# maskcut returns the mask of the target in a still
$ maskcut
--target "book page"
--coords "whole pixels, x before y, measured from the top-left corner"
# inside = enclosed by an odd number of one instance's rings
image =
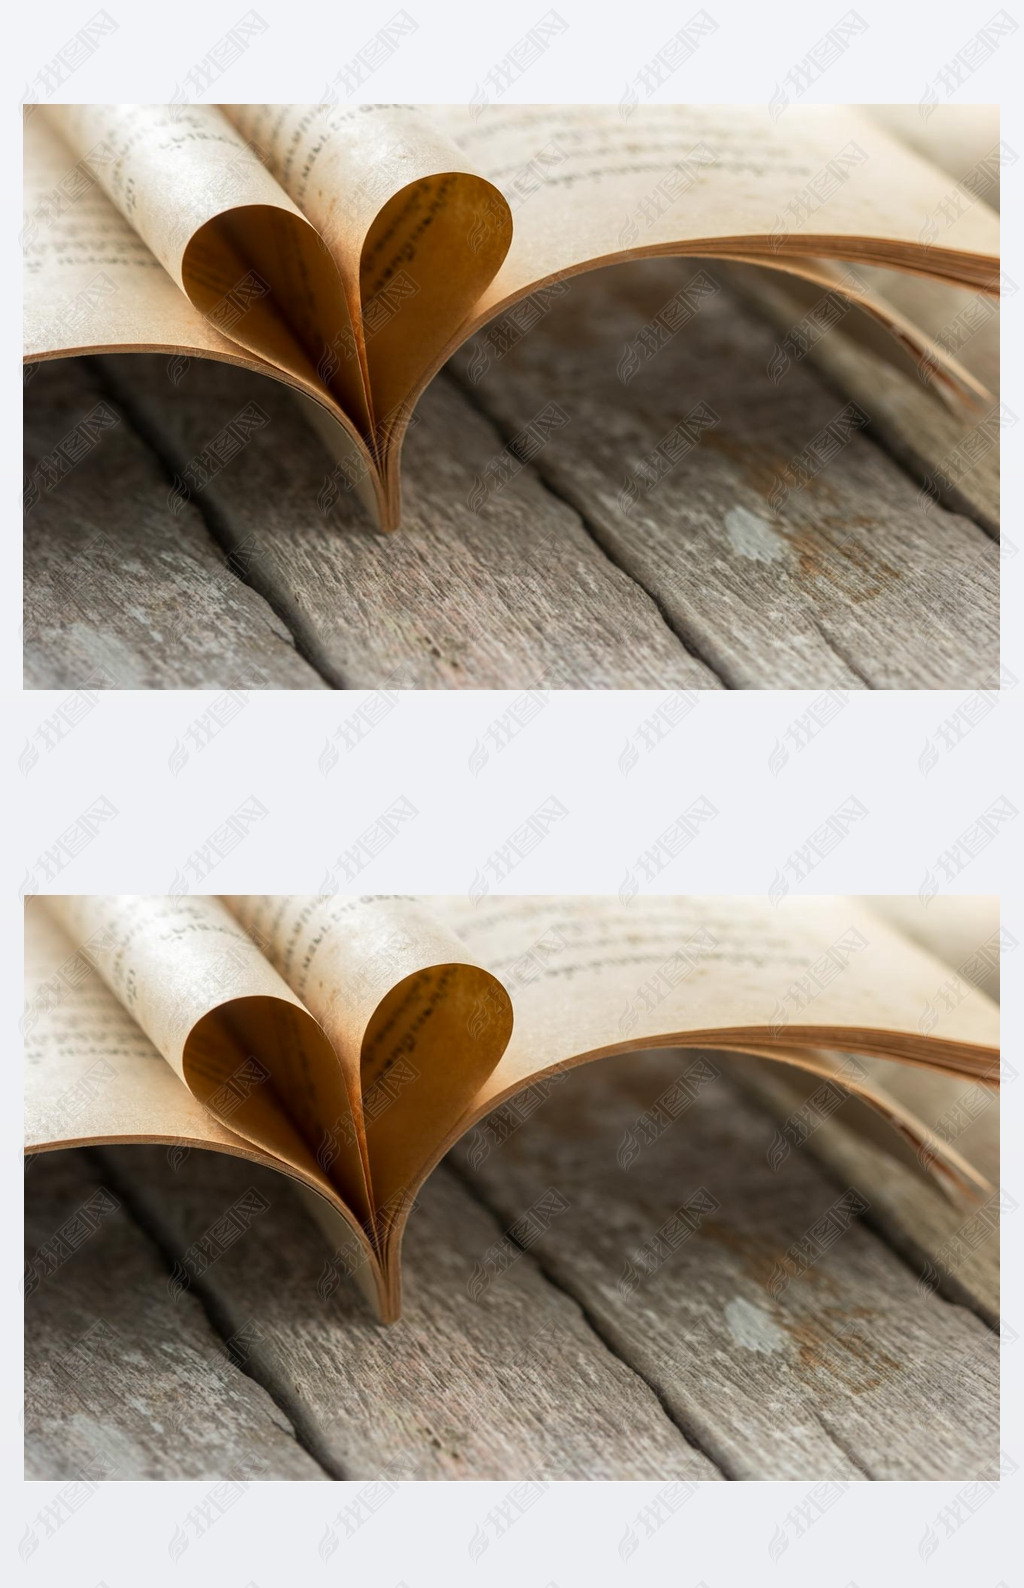
[[[1005,146],[1000,143],[1000,118],[998,105],[948,103],[932,105],[925,117],[918,106],[902,105],[860,106],[861,111],[886,129],[899,142],[912,149],[948,176],[951,184],[950,207],[970,207],[979,199],[997,213],[1000,208],[1000,180]],[[1000,285],[998,268],[994,270],[989,292],[967,296],[943,282],[868,268],[868,281],[891,303],[912,319],[913,323],[955,356],[993,393],[999,392],[999,298],[991,295]],[[1007,281],[1006,291],[1016,291],[1015,285]]]
[[[217,1106],[219,1118],[192,1093],[102,979],[88,950],[78,947],[41,899],[29,899],[25,911],[25,1152],[30,1155],[48,1150],[107,1144],[166,1144],[175,1163],[192,1148],[220,1151],[286,1173],[306,1195],[307,1205],[335,1246],[352,1253],[351,1268],[383,1312],[388,1307],[372,1248],[355,1213],[330,1190],[301,1164],[285,1161],[228,1128],[254,1088],[261,1084],[260,1067],[250,1059],[224,1084]]]
[[[273,1159],[256,1151],[219,1121],[195,1098],[98,974],[94,965],[38,898],[27,901],[25,919],[25,1143],[27,1152],[104,1141],[162,1141],[219,1148],[271,1163]]]
[[[222,107],[234,126],[258,149],[269,170],[323,237],[340,273],[368,372],[375,432],[386,431],[491,282],[507,253],[513,229],[509,208],[500,191],[479,174],[437,124],[428,108],[409,105],[321,105],[238,105]]]
[[[853,1094],[853,1124],[869,1135],[877,1118],[899,1134],[879,1140],[944,1182],[977,1195],[987,1184],[939,1117],[933,1130],[876,1079],[871,1054],[990,1079],[999,1020],[992,1000],[960,981],[952,999],[947,967],[891,929],[863,900],[839,898],[647,898],[357,898],[313,896],[206,898],[73,897],[32,901],[26,914],[31,973],[26,1032],[30,1038],[29,1141],[34,1149],[91,1140],[177,1139],[242,1152],[285,1168],[362,1228],[361,1263],[387,1319],[400,1310],[400,1242],[418,1185],[455,1139],[507,1098],[567,1068],[606,1054],[663,1046],[732,1050],[737,1061],[781,1063],[809,1095],[824,1080]],[[853,1073],[828,1046],[870,1056]]]
[[[263,946],[270,962],[327,1033],[350,1086],[359,1090],[374,1202],[379,1209],[394,1201],[436,1153],[502,1057],[512,1029],[513,1009],[504,986],[430,909],[431,902],[399,897],[236,896],[224,902]],[[329,1120],[326,1141],[342,1126]]]
[[[404,423],[428,380],[463,342],[522,298],[565,277],[622,260],[658,255],[702,256],[768,267],[822,290],[852,295],[847,280],[828,261],[844,260],[865,271],[853,287],[864,335],[874,344],[872,328],[886,328],[880,351],[898,367],[920,370],[945,398],[976,404],[990,397],[983,379],[963,366],[941,342],[941,325],[921,331],[871,283],[868,266],[887,267],[880,280],[908,270],[993,292],[998,272],[998,217],[982,202],[958,204],[949,177],[890,137],[884,130],[849,107],[794,105],[779,124],[764,106],[641,105],[626,119],[616,106],[504,106],[430,106],[430,114],[459,148],[465,161],[503,192],[513,219],[513,239],[504,263],[466,320],[406,397],[383,462],[383,523],[393,526],[400,515],[399,457]],[[484,210],[476,220],[471,247],[484,249],[506,217],[504,205]]]
[[[473,1110],[490,1108],[500,1096],[570,1058],[655,1045],[838,1047],[994,1078],[999,1010],[984,995],[969,987],[954,1001],[944,999],[946,968],[891,929],[860,901],[846,898],[790,897],[775,906],[765,897],[636,897],[626,900],[595,897],[437,901],[436,908],[465,941],[472,954],[502,978],[512,995],[517,1020],[506,1055],[483,1089]]]
[[[46,117],[195,308],[235,343],[292,377],[308,394],[338,405],[362,434],[369,425],[367,395],[340,278],[318,235],[233,126],[216,108],[203,105],[50,105],[36,114]],[[324,346],[336,344],[342,353],[329,367],[323,362]]]
[[[819,290],[851,293],[821,255],[886,272],[856,288],[860,325],[885,327],[880,350],[893,362],[911,363],[949,400],[989,404],[993,359],[976,357],[976,327],[998,275],[998,219],[980,197],[959,204],[950,177],[893,139],[873,119],[843,107],[793,106],[780,123],[764,108],[726,106],[580,106],[421,106],[49,106],[29,118],[25,156],[33,189],[26,347],[30,357],[122,347],[192,351],[275,372],[306,399],[305,412],[385,531],[400,522],[400,444],[418,396],[454,349],[503,309],[547,283],[616,260],[655,254],[702,254],[779,269]],[[928,295],[877,290],[901,270],[976,286],[979,306],[965,329]],[[161,262],[196,314],[168,293],[151,261]],[[54,129],[68,146],[69,171],[56,175]],[[104,193],[131,230],[116,226],[98,201]],[[96,270],[92,266],[114,252],[118,274]],[[94,190],[69,207],[65,196],[83,185]],[[962,343],[971,352],[967,369],[955,357]],[[50,164],[40,155],[49,126]]]
[[[503,1058],[484,1083],[469,1109],[406,1188],[397,1216],[382,1229],[382,1304],[386,1317],[398,1316],[401,1294],[400,1254],[405,1224],[419,1185],[452,1144],[507,1099],[570,1068],[604,1055],[664,1046],[732,1049],[740,1063],[772,1059],[798,1080],[804,1070],[834,1080],[836,1066],[828,1054],[809,1050],[836,1046],[994,1075],[998,1011],[982,994],[970,992],[955,1010],[942,1010],[938,1035],[920,1036],[921,1017],[940,989],[944,967],[893,933],[859,900],[844,898],[791,898],[778,909],[762,897],[492,898],[452,897],[426,899],[432,914],[462,938],[473,957],[490,966],[511,994],[516,1022]],[[925,1145],[937,1150],[931,1173],[962,1192],[982,1193],[985,1176],[871,1083],[855,1089],[860,1129],[872,1131],[872,1109],[885,1120],[884,1145],[899,1152],[897,1132],[912,1153]]]
[[[329,1162],[321,1165],[316,1156],[323,1118],[353,1117],[342,1071],[323,1031],[230,914],[216,899],[186,896],[65,896],[47,899],[46,907],[190,1092],[218,1120],[274,1158],[297,1168],[326,1195],[340,1196],[359,1218],[369,1218],[369,1203],[357,1133],[350,1128]]]
[[[926,903],[917,896],[870,896],[868,904],[904,936],[928,951],[947,968],[940,998],[948,1004],[961,1000],[965,987],[975,987],[998,1003],[1002,958],[1016,951],[1019,942],[1012,931],[1001,923],[997,896],[935,896]],[[885,1078],[888,1089],[944,1140],[950,1141],[995,1184],[999,1181],[1000,1143],[999,1095],[949,1075],[901,1068]]]
[[[964,182],[995,211],[1000,207],[998,162],[991,159],[1000,142],[1000,114],[998,105],[954,102],[922,104],[865,104],[857,106],[858,111],[884,129],[895,140],[918,153],[935,167],[946,172],[956,183]]]
[[[476,311],[474,326],[545,281],[630,254],[684,251],[748,258],[753,249],[767,261],[811,255],[914,269],[982,285],[990,282],[998,252],[998,219],[983,202],[950,207],[950,179],[853,110],[832,106],[794,106],[780,123],[761,107],[646,104],[625,121],[614,106],[494,106],[475,117],[468,107],[437,107],[435,113],[471,163],[505,192],[514,215],[514,238],[505,264]]]
[[[129,349],[212,357],[264,372],[270,367],[221,335],[175,284],[144,241],[117,209],[86,165],[74,154],[43,114],[26,116],[24,127],[24,352],[27,360],[87,352],[108,352]]]
[[[1013,934],[1001,928],[998,896],[937,895],[926,900],[914,895],[874,895],[864,900],[875,912],[903,935],[926,950],[956,974],[983,991],[995,1002],[999,1000],[1001,955],[1016,946]]]

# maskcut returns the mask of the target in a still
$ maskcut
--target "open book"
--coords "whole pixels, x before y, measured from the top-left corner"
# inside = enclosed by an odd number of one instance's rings
[[[322,105],[30,106],[26,122],[25,355],[28,362],[86,352],[163,351],[176,360],[208,356],[272,376],[293,387],[337,459],[334,486],[358,491],[384,530],[400,524],[400,451],[417,398],[451,352],[495,320],[478,348],[485,365],[542,319],[569,276],[619,260],[670,254],[760,264],[852,301],[865,336],[884,326],[893,362],[913,362],[950,401],[991,402],[985,387],[882,295],[857,267],[906,272],[991,295],[997,291],[998,219],[966,177],[960,186],[867,115],[838,106],[791,106],[780,119],[765,109],[730,106],[491,106],[478,116],[468,106]],[[260,427],[258,404],[248,405],[229,436],[214,436],[179,487],[193,492]],[[682,289],[654,326],[638,328],[638,355],[684,325],[695,309]],[[696,394],[680,410],[681,435],[693,446],[707,420]],[[554,403],[536,417],[534,444],[565,419]]]
[[[660,1046],[699,1050],[696,1060],[681,1055],[681,1098],[699,1089],[706,1050],[734,1054],[737,1066],[779,1066],[812,1094],[826,1082],[849,1096],[843,1116],[956,1195],[980,1196],[991,1190],[982,1174],[887,1091],[878,1073],[889,1065],[924,1066],[982,1087],[998,1085],[997,1006],[860,900],[789,897],[779,909],[763,898],[437,898],[314,896],[75,896],[31,899],[27,905],[26,1136],[29,1153],[102,1142],[146,1142],[217,1149],[277,1169],[304,1187],[346,1270],[362,1280],[385,1322],[398,1318],[401,1302],[400,1257],[404,1228],[425,1177],[458,1138],[476,1129],[469,1152],[525,1123],[566,1069],[606,1055]]]

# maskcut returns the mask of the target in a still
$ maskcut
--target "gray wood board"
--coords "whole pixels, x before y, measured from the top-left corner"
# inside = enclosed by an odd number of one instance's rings
[[[997,1338],[977,1317],[934,1292],[859,1216],[847,1222],[830,1210],[852,1186],[873,1206],[872,1187],[826,1176],[807,1153],[795,1152],[775,1171],[766,1157],[775,1126],[728,1081],[726,1059],[720,1076],[660,1133],[636,1124],[693,1060],[687,1056],[653,1055],[610,1061],[567,1076],[525,1126],[473,1165],[472,1143],[454,1154],[470,1181],[502,1220],[511,1220],[549,1180],[572,1204],[534,1248],[548,1274],[581,1302],[598,1332],[654,1386],[670,1414],[732,1478],[965,1478],[997,1475],[998,1405]],[[679,1210],[701,1189],[720,1203],[681,1241]],[[624,1167],[618,1151],[630,1130],[642,1146]]]
[[[267,1211],[172,1302],[164,1279],[140,1329],[140,1350],[178,1330],[179,1308],[199,1302],[222,1336],[246,1339],[244,1372],[266,1391],[320,1469],[338,1478],[965,1478],[995,1473],[998,1408],[995,1335],[971,1312],[945,1298],[870,1225],[877,1198],[809,1265],[791,1255],[849,1186],[864,1187],[845,1162],[834,1178],[802,1150],[772,1171],[766,1157],[775,1122],[723,1075],[625,1167],[621,1143],[694,1056],[661,1054],[606,1061],[567,1076],[501,1146],[474,1135],[430,1179],[410,1223],[405,1254],[405,1316],[394,1329],[380,1327],[286,1179],[213,1154],[127,1147],[103,1152],[106,1180],[171,1271],[181,1255],[250,1184],[267,1197]],[[720,1204],[680,1242],[677,1209],[701,1186]],[[60,1287],[51,1279],[46,1350],[60,1352],[83,1328],[61,1326]],[[521,1237],[525,1212],[553,1189],[559,1208],[536,1241]],[[187,1396],[175,1428],[179,1462],[195,1461],[200,1440]],[[39,1430],[44,1468],[55,1437],[49,1424]],[[112,1393],[106,1415],[115,1428],[121,1413]],[[92,1242],[74,1259],[84,1276]]]
[[[570,420],[532,460],[552,489],[578,509],[610,556],[650,592],[674,629],[732,687],[951,688],[990,683],[998,668],[998,551],[982,528],[926,499],[918,485],[865,431],[870,415],[861,407],[844,423],[837,418],[847,406],[807,362],[795,365],[777,385],[767,374],[777,333],[723,285],[694,299],[695,310],[674,335],[695,266],[684,261],[656,261],[579,278],[530,332],[520,337],[476,379],[473,347],[455,356],[454,367],[507,436],[515,436],[549,401],[562,405]],[[679,423],[702,405],[716,420],[689,448]],[[702,274],[717,284],[713,261]]]
[[[269,419],[244,452],[213,477],[201,494],[204,508],[233,563],[286,621],[303,651],[335,686],[361,688],[720,687],[714,673],[688,653],[642,588],[609,561],[571,508],[551,494],[530,467],[519,467],[483,513],[469,505],[477,482],[503,451],[503,439],[444,376],[431,386],[417,411],[404,453],[404,528],[386,538],[373,530],[355,494],[331,488],[332,460],[288,391],[277,383],[222,366],[193,364],[172,390],[157,359],[106,360],[107,373],[152,445],[160,448],[169,471],[180,473],[247,402],[255,402]]]
[[[841,321],[809,346],[806,356],[833,389],[857,401],[871,417],[871,432],[927,492],[949,509],[972,519],[994,537],[999,535],[999,446],[985,443],[990,410],[952,408],[936,399],[921,380],[910,379],[846,331],[851,322]],[[964,363],[996,395],[999,387],[999,315],[991,301],[918,276],[894,283],[892,272],[866,273],[892,302]],[[786,280],[752,266],[729,273],[729,282],[778,329],[777,347],[784,348],[791,329],[806,322],[807,305],[786,293]],[[960,324],[968,314],[979,328],[968,336]]]
[[[948,1197],[908,1171],[900,1162],[846,1128],[841,1108],[835,1116],[824,1118],[803,1143],[804,1150],[845,1183],[871,1186],[871,1209],[865,1217],[932,1284],[944,1294],[974,1311],[994,1329],[999,1327],[999,1220],[989,1198],[972,1205]],[[965,1113],[958,1105],[960,1095],[971,1093],[971,1107],[984,1102],[985,1109],[970,1127],[952,1139],[952,1145],[998,1186],[999,1107],[997,1093],[982,1094],[964,1083],[917,1068],[903,1077],[899,1066],[878,1064],[874,1068],[887,1091],[928,1123]],[[785,1083],[783,1071],[774,1075],[767,1071],[746,1073],[743,1081],[780,1122],[791,1115],[798,1101]],[[935,1108],[927,1108],[928,1094],[935,1096]]]
[[[34,500],[25,516],[25,687],[77,689],[208,688],[272,689],[325,687],[321,678],[296,652],[290,633],[264,600],[232,573],[191,499],[172,498],[172,482],[85,360],[70,360],[36,366],[26,389],[25,420],[26,471]],[[64,458],[77,460],[65,473]]]
[[[172,1298],[166,1264],[105,1180],[98,1160],[88,1153],[43,1154],[29,1164],[26,1183],[27,1284],[25,1350],[26,1386],[26,1477],[56,1479],[325,1478],[323,1470],[298,1446],[290,1425],[264,1390],[236,1366],[223,1337],[212,1327],[196,1297],[186,1294]],[[245,1353],[248,1336],[240,1331],[232,1349]]]
[[[332,484],[332,461],[286,391],[275,382],[200,360],[184,366],[153,355],[103,359],[88,376],[62,365],[38,369],[27,390],[34,463],[69,427],[96,379],[127,420],[31,512],[27,572],[33,685],[63,684],[104,658],[115,679],[223,687],[246,658],[231,628],[235,605],[268,625],[264,639],[290,632],[299,652],[285,669],[294,688],[326,682],[336,687],[950,688],[989,685],[997,669],[997,550],[978,525],[927,499],[914,477],[857,425],[838,449],[820,436],[846,405],[807,359],[774,385],[767,372],[778,334],[726,285],[705,296],[676,335],[670,306],[703,265],[669,259],[588,274],[538,305],[527,318],[485,329],[430,386],[416,413],[404,455],[405,528],[390,538],[374,533],[353,493]],[[196,466],[249,403],[264,419],[223,467]],[[691,448],[678,427],[701,402],[718,417]],[[172,512],[171,482],[203,473],[205,483]],[[112,522],[118,555],[79,555]],[[908,436],[935,407],[916,392],[903,429]],[[868,420],[863,368],[849,390]],[[199,654],[178,654],[181,628]]]
[[[249,1185],[257,1187],[270,1205],[247,1233],[194,1280],[194,1289],[229,1334],[257,1320],[260,1334],[249,1355],[249,1369],[287,1412],[305,1447],[337,1478],[716,1478],[717,1470],[674,1426],[645,1382],[596,1337],[574,1301],[546,1281],[534,1261],[517,1261],[502,1287],[478,1295],[472,1282],[478,1259],[503,1237],[501,1227],[443,1168],[432,1178],[411,1221],[407,1255],[407,1308],[402,1321],[390,1329],[376,1322],[359,1290],[285,1178],[214,1154],[196,1152],[172,1168],[164,1154],[139,1148],[105,1154],[116,1185],[172,1261]]]

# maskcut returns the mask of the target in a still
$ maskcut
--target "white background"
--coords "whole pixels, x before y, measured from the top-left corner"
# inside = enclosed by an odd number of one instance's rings
[[[11,307],[3,319],[7,515],[2,526],[5,868],[6,1049],[12,1105],[4,1113],[6,1279],[1,1290],[5,1502],[0,1558],[19,1570],[18,1544],[57,1485],[21,1483],[18,1109],[20,890],[165,891],[212,831],[253,794],[268,812],[217,868],[204,891],[312,891],[368,825],[401,796],[418,812],[349,885],[357,891],[466,891],[507,836],[552,794],[567,814],[504,883],[505,891],[618,892],[639,853],[698,796],[720,813],[650,885],[658,891],[766,892],[792,852],[851,794],[868,813],[804,883],[806,892],[917,892],[954,840],[1001,795],[1024,807],[1018,767],[1023,689],[1007,688],[997,709],[925,775],[918,758],[965,696],[928,693],[853,696],[834,722],[776,772],[768,758],[814,695],[708,693],[670,735],[624,775],[618,760],[661,697],[643,694],[555,695],[529,726],[477,773],[469,760],[511,698],[494,693],[407,696],[325,776],[318,762],[329,736],[361,706],[359,694],[256,695],[220,736],[175,772],[169,762],[209,695],[109,695],[59,744],[23,773],[17,760],[62,695],[21,694],[18,329],[20,170],[9,156],[3,277]],[[715,1588],[730,1585],[1016,1584],[1022,1575],[1011,1522],[1024,1500],[1023,1469],[948,1538],[936,1517],[961,1484],[857,1484],[774,1564],[767,1543],[812,1484],[707,1484],[626,1562],[617,1544],[656,1484],[557,1484],[476,1562],[468,1542],[507,1484],[408,1485],[324,1564],[316,1547],[348,1496],[347,1486],[260,1484],[174,1563],[167,1545],[207,1484],[107,1484],[24,1564],[26,1582],[114,1588],[188,1580],[242,1588],[368,1579],[376,1583],[573,1585],[649,1581]],[[869,28],[806,94],[807,100],[917,102],[998,5],[857,3]],[[242,2],[145,6],[109,1],[118,26],[54,98],[168,101],[244,11]],[[699,7],[557,1],[569,28],[507,93],[508,101],[619,101],[632,77]],[[346,7],[259,0],[267,30],[214,85],[211,99],[312,101],[398,8],[394,2]],[[465,100],[549,5],[458,6],[407,0],[418,27],[360,92],[364,100]],[[660,98],[763,102],[847,7],[709,2],[718,30],[661,92]],[[8,20],[4,72],[9,151],[17,149],[17,106],[44,67],[99,8],[88,1],[23,8]],[[1004,449],[1004,667],[1021,680],[1020,442],[1013,430]],[[1021,936],[1020,826],[1014,821],[955,878],[938,885],[953,892],[1002,892],[1006,925]],[[957,94],[959,101],[1003,101],[1003,139],[1024,149],[1019,101],[1024,61],[1024,8],[1010,2],[1021,27]],[[51,884],[44,858],[79,812],[102,795],[119,812]],[[1003,1450],[1024,1463],[1018,1404],[1024,1343],[1005,1350]],[[1019,1214],[1006,1219],[1005,1316],[1022,1332]],[[1019,166],[1004,171],[1005,265],[1020,280]],[[1006,1183],[1019,1202],[1020,1098],[1010,1085],[1003,1100]],[[1006,987],[1007,1054],[1019,1069],[1020,1005],[1015,986]],[[1019,358],[1004,355],[1004,400],[1022,413]],[[1007,302],[1005,348],[1020,348],[1020,293]],[[927,1561],[918,1546],[930,1527],[942,1538]]]

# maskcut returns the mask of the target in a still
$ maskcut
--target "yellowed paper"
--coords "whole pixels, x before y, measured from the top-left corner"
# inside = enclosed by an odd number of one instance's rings
[[[218,1121],[184,1084],[101,977],[92,963],[38,898],[26,905],[25,1100],[25,1138],[28,1151],[100,1141],[151,1141],[205,1146],[248,1155],[253,1149]]]
[[[317,897],[148,898],[67,897],[32,904],[26,921],[33,980],[25,1026],[32,1036],[29,1090],[30,1149],[68,1141],[182,1138],[252,1155],[285,1169],[349,1218],[385,1318],[399,1313],[401,1236],[418,1187],[452,1142],[503,1100],[550,1075],[603,1055],[658,1046],[709,1047],[774,1061],[794,1074],[834,1079],[883,1120],[935,1175],[968,1190],[984,1186],[983,1176],[870,1073],[847,1076],[824,1049],[844,1048],[994,1083],[997,1012],[989,998],[966,983],[949,999],[947,969],[856,899],[791,898],[777,908],[763,898],[382,899]],[[98,1057],[111,1068],[109,1093],[89,1094],[71,1119],[67,1097],[77,1095]]]
[[[30,183],[46,197],[60,188],[42,129],[45,117],[67,143],[73,172],[96,183],[187,299],[176,306],[145,264],[147,256],[98,207],[61,222],[56,239],[35,246],[26,343],[33,357],[116,346],[181,347],[224,358],[227,343],[250,368],[273,369],[306,399],[308,413],[386,529],[398,525],[400,446],[414,404],[431,376],[462,341],[513,302],[545,284],[616,260],[664,253],[750,261],[828,285],[828,258],[926,275],[992,292],[998,265],[998,222],[984,201],[950,202],[950,177],[887,135],[875,119],[836,107],[794,106],[780,123],[759,107],[646,106],[624,117],[617,106],[490,107],[478,118],[466,107],[364,106],[50,106],[31,119],[25,147]],[[986,382],[963,369],[942,341],[918,332],[903,302],[891,303],[868,282],[857,301],[947,393],[986,401]],[[117,232],[118,277],[133,293],[111,299],[70,267],[90,269],[99,248],[76,246],[71,233],[91,227],[96,242]],[[67,302],[85,305],[72,337]],[[54,285],[75,288],[69,297],[55,297]]]
[[[895,140],[912,149],[949,177],[952,185],[946,207],[952,209],[971,208],[978,199],[994,211],[999,212],[1001,167],[1004,161],[1015,158],[1001,141],[998,105],[931,104],[924,115],[920,106],[898,105],[861,106],[862,112],[882,126]],[[996,265],[988,292],[967,296],[941,281],[908,278],[895,272],[868,270],[868,281],[923,332],[956,357],[993,393],[999,392],[999,300],[991,294],[998,288]]]
[[[357,1256],[353,1272],[377,1271],[372,1248],[358,1213],[329,1186],[319,1172],[310,1173],[300,1149],[298,1162],[260,1145],[245,1127],[240,1135],[229,1127],[246,1114],[249,1103],[267,1077],[263,1062],[253,1056],[231,1071],[216,1092],[201,1102],[99,973],[96,958],[113,931],[123,943],[125,924],[112,909],[89,919],[90,935],[80,942],[61,925],[51,901],[28,900],[25,919],[25,1149],[28,1154],[76,1146],[143,1143],[166,1145],[173,1155],[195,1148],[220,1151],[286,1173],[304,1189],[336,1246],[343,1241]],[[206,977],[219,981],[225,968],[224,960],[205,966]],[[169,1034],[177,1018],[173,1011],[166,1027]],[[223,952],[234,961],[235,947]],[[288,1147],[278,1134],[274,1145]]]
[[[879,916],[946,965],[953,972],[997,1001],[999,997],[1001,954],[1014,943],[1011,935],[1001,931],[998,896],[938,895],[925,899],[916,896],[894,895],[868,896],[866,901]]]
[[[562,898],[525,898],[437,901],[435,909],[458,930],[471,952],[503,978],[511,976],[516,1022],[512,1040],[479,1105],[576,1053],[623,1050],[660,1040],[729,1046],[727,1036],[793,1047],[842,1046],[989,1077],[998,1036],[998,1010],[972,988],[951,1008],[941,1000],[945,969],[905,940],[856,898],[786,898],[778,908],[762,897]],[[514,968],[523,961],[536,967],[519,983]]]
[[[334,396],[340,375],[332,362],[330,387],[280,327],[270,281],[255,264],[239,258],[226,238],[214,238],[214,260],[201,283],[201,263],[210,253],[208,227],[185,258],[178,240],[178,188],[191,182],[187,165],[175,181],[155,185],[168,214],[162,233],[159,207],[147,219],[147,231],[163,250],[165,265],[136,228],[137,208],[130,202],[139,178],[155,183],[154,173],[115,162],[110,150],[125,127],[100,113],[105,107],[52,107],[26,118],[24,132],[24,358],[29,362],[79,354],[137,351],[167,353],[176,363],[194,357],[212,358],[276,378],[288,386],[373,515],[380,512],[378,475],[367,445],[357,427],[357,416],[368,411],[358,370],[344,407]],[[286,258],[274,278],[278,297],[282,270],[291,282],[293,261]],[[60,133],[74,126],[81,140],[81,154]],[[189,297],[180,282],[187,263],[194,292]],[[247,170],[255,158],[243,147],[239,159]],[[333,316],[339,311],[337,290],[328,295]],[[76,108],[90,119],[71,122]],[[238,180],[233,166],[223,181]],[[120,113],[133,107],[106,107]]]
[[[338,274],[317,233],[224,115],[212,106],[80,105],[47,107],[44,113],[196,309],[215,320],[223,304],[232,304],[229,338],[325,398],[334,396],[352,419],[366,426],[366,393],[356,359],[343,356],[326,381],[318,368],[325,342],[352,345],[352,327]]]
[[[399,898],[372,899],[317,896],[247,896],[226,900],[235,915],[265,946],[268,957],[327,1033],[352,1089],[360,1095],[374,1198],[378,1206],[389,1204],[424,1170],[475,1098],[505,1050],[513,1025],[513,1009],[502,983],[468,954],[464,943],[416,900]]]
[[[47,907],[195,1098],[221,1119],[229,1107],[231,1129],[274,1157],[299,1168],[328,1194],[340,1193],[357,1214],[368,1214],[368,1197],[357,1141],[350,1131],[326,1170],[316,1160],[321,1120],[351,1112],[347,1092],[334,1052],[320,1027],[227,910],[216,899],[186,896],[82,896],[52,897]]]
[[[475,312],[478,324],[527,289],[582,268],[632,254],[691,252],[721,257],[832,257],[909,269],[987,286],[998,247],[998,219],[985,203],[950,208],[950,179],[855,112],[838,106],[797,106],[779,123],[762,107],[678,105],[640,107],[626,123],[613,106],[496,106],[477,119],[466,107],[446,107],[437,113],[468,159],[510,197],[515,230],[509,257]]]
[[[48,119],[38,114],[26,119],[24,154],[24,349],[26,360],[88,352],[142,349],[216,358],[268,373],[273,369],[263,358],[255,359],[215,329],[176,286],[134,227],[123,217],[86,164],[77,158]]]
[[[882,128],[896,141],[914,151],[965,188],[966,193],[975,194],[997,212],[1000,206],[999,177],[1000,117],[998,104],[944,103],[860,106],[857,110]]]
[[[420,385],[493,278],[507,252],[512,234],[511,212],[499,189],[475,172],[426,107],[395,105],[224,106],[234,125],[259,151],[267,166],[323,237],[344,283],[352,323],[359,329],[373,408],[374,432],[382,436]],[[484,212],[491,218],[485,234],[478,237],[476,225]]]

